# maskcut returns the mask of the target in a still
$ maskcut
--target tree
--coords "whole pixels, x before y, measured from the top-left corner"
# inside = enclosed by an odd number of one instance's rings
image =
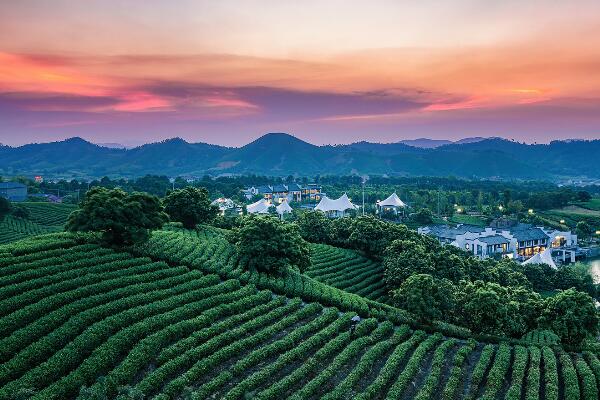
[[[1,196],[0,197],[0,221],[2,221],[6,215],[10,214],[10,213],[12,209],[11,202],[7,199]]]
[[[310,264],[310,252],[308,244],[301,237],[298,228],[295,224],[282,222],[275,217],[268,215],[261,216],[251,215],[244,218],[240,227],[232,230],[228,237],[229,241],[235,244],[241,256],[248,261],[248,267],[261,272],[276,273],[283,273],[288,266],[295,266],[301,271],[305,270]]]
[[[584,239],[591,237],[593,230],[591,226],[585,221],[579,221],[576,226],[576,232],[579,238]]]
[[[588,294],[580,292],[574,289],[568,289],[546,299],[542,313],[541,324],[551,330],[558,335],[563,343],[578,345],[588,336],[595,337],[598,331],[598,315],[593,300]]]
[[[445,279],[439,280],[435,280],[431,275],[425,274],[417,274],[411,276],[405,281],[401,285],[398,289],[392,291],[394,304],[406,310],[416,316],[419,321],[427,323],[451,314],[454,307],[454,288],[450,281]]]
[[[79,208],[70,215],[66,225],[66,230],[73,232],[77,231],[98,232],[102,233],[102,240],[105,244],[118,246],[129,245],[146,240],[149,235],[149,230],[161,228],[168,219],[167,215],[163,212],[162,207],[158,198],[149,194],[136,192],[129,194],[119,189],[107,189],[100,187],[93,187],[86,195]]]
[[[578,191],[577,194],[577,200],[582,202],[586,202],[591,200],[592,197],[590,193],[586,191]]]
[[[392,290],[396,289],[407,279],[412,275],[417,274],[424,274],[435,275],[435,267],[431,259],[430,252],[421,244],[414,241],[406,240],[396,240],[387,249],[383,264],[385,271],[384,276],[388,290]]]
[[[187,188],[177,190],[170,192],[164,200],[165,211],[170,217],[172,221],[181,222],[185,228],[190,229],[195,228],[197,224],[209,222],[213,220],[217,215],[219,211],[217,207],[211,204],[208,192],[205,188],[185,187]]]
[[[415,222],[416,222],[423,225],[431,224],[433,221],[433,214],[430,209],[425,208],[421,208],[415,215],[414,218]]]
[[[298,217],[295,222],[299,229],[299,234],[306,240],[315,243],[329,243],[330,221],[322,212],[314,211],[307,211],[301,213]]]

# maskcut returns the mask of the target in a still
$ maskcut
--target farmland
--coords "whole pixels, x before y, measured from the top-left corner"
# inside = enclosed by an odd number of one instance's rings
[[[595,353],[565,353],[546,332],[533,332],[518,345],[486,343],[416,330],[385,306],[356,294],[381,300],[379,287],[369,284],[367,271],[374,275],[381,267],[348,250],[317,244],[308,273],[276,279],[242,271],[243,262],[222,237],[222,231],[213,227],[189,232],[172,225],[154,233],[149,242],[129,252],[111,250],[95,244],[93,238],[62,233],[40,236],[0,247],[0,363],[0,398],[10,398],[17,393],[32,399],[75,398],[83,385],[83,393],[102,392],[113,398],[119,390],[159,399],[186,398],[335,399],[523,398],[596,398],[600,363]],[[358,312],[364,317],[352,334],[349,330],[351,319]],[[348,276],[332,265],[348,265]],[[339,288],[354,290],[355,294],[346,293]]]
[[[60,204],[38,203],[33,202],[29,203],[20,203],[20,205],[28,211],[29,215],[26,219],[9,215],[0,222],[0,244],[14,241],[41,234],[61,231],[69,215],[75,208],[75,206],[66,204]]]

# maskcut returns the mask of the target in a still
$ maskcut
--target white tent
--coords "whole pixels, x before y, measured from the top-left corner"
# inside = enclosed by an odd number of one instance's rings
[[[247,206],[247,212],[249,213],[253,213],[264,214],[268,213],[269,207],[272,205],[264,198],[260,200]]]
[[[542,252],[535,255],[522,263],[522,265],[533,264],[546,264],[554,269],[558,269],[552,257],[552,248],[548,248]]]
[[[339,198],[334,200],[330,199],[326,196],[323,197],[314,209],[317,210],[336,215],[343,215],[346,210],[350,209],[354,209],[359,208],[351,203],[346,193],[345,193]]]
[[[286,213],[290,213],[292,212],[292,208],[291,207],[286,200],[276,207],[276,210],[279,215],[282,215]]]
[[[378,202],[377,205],[381,207],[406,207],[406,204],[399,198],[395,192],[394,193],[384,200]]]

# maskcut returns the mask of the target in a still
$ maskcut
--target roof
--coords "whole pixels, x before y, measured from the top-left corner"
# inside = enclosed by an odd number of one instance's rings
[[[257,193],[262,194],[268,193],[272,193],[273,191],[271,187],[266,185],[262,185],[255,188],[257,189]]]
[[[499,244],[510,243],[510,241],[506,238],[500,235],[491,235],[493,236],[478,237],[477,240],[478,240],[489,245],[495,245]]]
[[[358,207],[351,203],[346,193],[344,193],[340,198],[333,200],[327,197],[328,196],[323,196],[319,203],[314,209],[326,212],[329,211],[338,211],[342,212],[348,209],[355,209]]]
[[[548,248],[542,252],[535,255],[524,262],[523,261],[522,265],[533,264],[546,264],[552,267],[553,269],[557,269],[557,267],[551,255],[551,248]]]
[[[379,202],[378,203],[379,206],[398,207],[404,207],[407,205],[403,202],[402,202],[395,192],[394,193],[384,200]]]
[[[290,205],[285,201],[276,207],[276,209],[277,213],[281,215],[281,214],[288,213],[292,212],[292,209]]]
[[[520,224],[509,230],[511,233],[518,241],[528,241],[533,240],[546,239],[549,237],[542,229],[537,227],[533,227],[527,224]]]
[[[272,191],[275,192],[287,192],[288,190],[285,186],[281,184],[277,184],[272,187]]]
[[[456,227],[451,227],[447,225],[433,225],[429,227],[430,231],[428,234],[432,236],[449,239],[455,240],[457,235],[465,234],[466,232],[479,233],[484,232],[485,228],[477,226],[471,225],[463,225]]]
[[[27,188],[27,186],[21,183],[15,182],[0,182],[0,189],[23,189]]]
[[[247,212],[250,213],[256,213],[263,214],[268,213],[269,208],[271,205],[266,199],[262,199],[258,201],[247,206]]]
[[[298,184],[294,183],[290,183],[292,184],[288,184],[288,189],[290,192],[293,191],[300,191],[301,189],[301,188]]]

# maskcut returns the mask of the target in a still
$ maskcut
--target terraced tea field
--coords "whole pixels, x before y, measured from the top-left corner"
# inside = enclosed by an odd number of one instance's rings
[[[157,232],[148,245],[137,249],[135,255],[103,248],[84,239],[61,233],[0,246],[0,398],[74,399],[85,385],[84,393],[103,392],[112,399],[124,384],[139,398],[172,399],[182,398],[203,399],[447,399],[470,398],[499,399],[597,399],[600,362],[595,354],[569,354],[555,346],[492,344],[477,343],[419,331],[383,318],[363,318],[354,331],[349,330],[356,305],[353,301],[329,300],[340,304],[336,308],[309,298],[310,290],[272,283],[282,295],[256,286],[268,284],[261,278],[237,273],[241,259],[216,235],[193,232]],[[160,261],[152,254],[168,250],[186,262]],[[339,289],[330,288],[326,296],[337,295]],[[318,282],[315,287],[324,289],[329,286]]]
[[[383,277],[383,268],[380,263],[377,263],[362,256],[352,250],[337,248],[332,246],[321,244],[311,244],[311,250],[312,266],[306,271],[306,275],[324,283],[367,298],[381,302],[385,302],[387,297]]]
[[[0,244],[7,243],[33,236],[48,233],[62,231],[70,213],[75,209],[75,206],[67,204],[58,204],[27,202],[18,204],[26,208],[30,214],[28,219],[19,218],[12,216],[7,216],[4,220],[0,222]]]

